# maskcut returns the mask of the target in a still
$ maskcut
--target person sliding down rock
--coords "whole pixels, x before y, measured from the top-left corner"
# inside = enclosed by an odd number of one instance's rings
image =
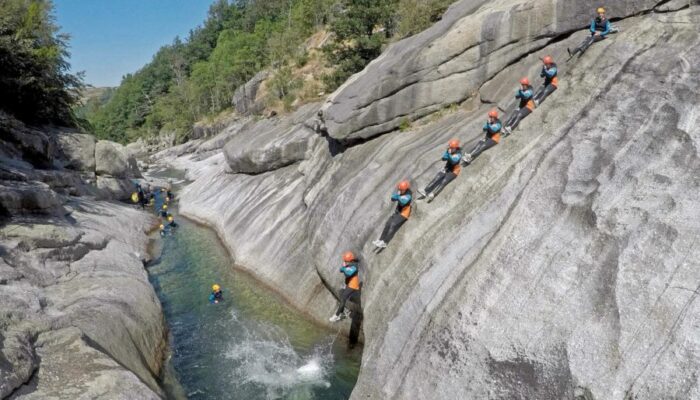
[[[429,203],[452,181],[458,176],[461,171],[460,162],[462,158],[461,148],[459,140],[454,139],[449,141],[448,148],[442,155],[442,160],[446,162],[445,166],[423,190],[418,190],[421,199],[426,198]]]
[[[391,195],[391,201],[397,203],[396,210],[386,223],[379,239],[374,241],[373,244],[378,248],[386,248],[388,243],[399,229],[409,218],[411,211],[412,194],[409,181],[403,179],[397,186],[397,190]]]
[[[580,45],[573,50],[567,49],[570,58],[579,53],[579,57],[594,43],[604,40],[612,30],[612,26],[610,22],[606,17],[606,10],[602,6],[596,10],[598,15],[591,22],[589,30],[591,35],[585,39]]]
[[[471,151],[465,155],[463,163],[464,165],[468,165],[483,152],[498,144],[500,141],[501,135],[502,123],[498,117],[498,111],[494,109],[488,112],[488,119],[483,128],[485,135],[483,139],[479,141]]]
[[[551,56],[546,56],[542,59],[543,65],[540,76],[544,78],[544,82],[542,88],[534,95],[533,99],[537,107],[551,94],[558,88],[558,76],[557,78],[558,70],[556,64]]]
[[[520,80],[520,88],[516,93],[515,98],[520,100],[518,108],[508,120],[505,125],[504,130],[504,136],[510,135],[514,129],[516,129],[521,120],[528,116],[534,109],[535,105],[533,99],[534,95],[534,91],[528,78],[525,77]]]
[[[358,261],[352,252],[348,251],[342,255],[343,263],[339,271],[345,275],[345,286],[342,291],[340,297],[340,304],[335,314],[329,318],[329,322],[337,322],[349,315],[349,311],[345,311],[345,306],[348,300],[352,300],[359,305],[360,299],[360,282],[358,272]]]
[[[220,285],[216,284],[215,284],[213,285],[212,286],[212,291],[210,295],[209,296],[209,302],[212,304],[218,304],[218,303],[223,301],[223,294]]]

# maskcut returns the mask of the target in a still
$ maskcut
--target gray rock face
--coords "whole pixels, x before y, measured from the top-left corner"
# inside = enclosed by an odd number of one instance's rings
[[[96,167],[96,175],[108,175],[114,178],[124,178],[140,176],[136,161],[133,157],[128,155],[125,147],[117,143],[101,140],[97,142],[95,149]]]
[[[314,116],[320,107],[316,104],[311,104],[302,107],[290,117],[267,119],[247,126],[230,139],[224,148],[226,160],[232,172],[237,173],[257,174],[278,169],[295,163],[308,158],[314,145],[320,138],[316,133],[301,123]]]
[[[62,201],[48,185],[37,182],[0,181],[0,215],[12,215],[29,213],[52,214],[61,208]]]
[[[86,134],[78,134],[74,133],[68,134],[57,134],[57,139],[58,147],[66,159],[65,168],[81,171],[87,171],[94,172],[96,167],[95,155],[96,143],[94,136]]]
[[[361,72],[352,77],[331,96],[324,108],[325,123],[331,136],[342,141],[371,138],[396,128],[406,120],[413,120],[436,111],[448,105],[461,102],[473,96],[484,82],[491,79],[504,68],[530,53],[543,49],[561,35],[584,27],[589,21],[600,1],[552,1],[548,0],[487,2],[483,0],[462,0],[451,6],[440,22],[423,32],[392,45]],[[609,15],[620,18],[650,9],[661,1],[655,0],[624,0],[606,5]]]
[[[439,156],[449,138],[461,138],[467,150],[479,139],[488,105],[475,105],[423,120],[412,129],[357,142],[337,155],[321,140],[303,161],[259,175],[231,174],[219,163],[188,158],[198,178],[180,194],[180,212],[215,227],[238,263],[280,291],[289,301],[324,322],[336,305],[331,291],[343,283],[337,270],[340,253],[350,248],[362,257],[365,348],[361,373],[352,399],[620,399],[700,398],[700,337],[696,332],[700,319],[700,246],[695,242],[700,233],[697,205],[700,201],[700,132],[697,117],[700,113],[700,71],[693,60],[700,59],[700,9],[693,7],[680,12],[642,15],[620,22],[622,32],[594,46],[578,61],[560,64],[560,87],[516,132],[473,162],[432,204],[422,203],[383,253],[373,254],[372,245],[393,208],[388,198],[396,182],[405,177],[422,187],[440,167]],[[459,2],[451,12],[470,8],[476,11],[453,22],[464,30],[430,30],[435,37],[412,52],[432,62],[440,54],[460,54],[466,36],[485,34],[483,18],[488,9],[507,9],[502,18],[527,17],[555,33],[584,24],[591,2],[556,4],[505,2],[489,3]],[[517,85],[503,83],[537,68],[536,57],[551,53],[558,60],[587,34],[583,31],[551,44],[510,66],[495,67],[494,60],[539,39],[540,29],[518,33],[514,46],[488,40],[470,52],[436,69],[427,67],[418,75],[437,74],[449,65],[469,71],[491,66],[488,73],[474,73],[474,88],[486,87],[488,92],[471,94],[498,102],[501,91],[510,98]],[[351,128],[333,127],[335,112],[358,109],[356,105],[383,82],[409,81],[409,53],[391,70],[378,68],[392,60],[386,55],[338,91],[326,119],[331,135],[344,139],[361,137],[394,114],[393,102],[371,101],[366,114],[350,112],[342,118]],[[631,12],[632,1],[612,4],[612,16]],[[425,85],[446,97],[442,78]],[[425,92],[407,92],[396,94],[422,103]],[[532,8],[542,11],[542,19],[533,18]],[[635,8],[654,4],[635,2]]]
[[[256,96],[261,84],[269,75],[269,71],[260,71],[244,85],[238,88],[234,93],[232,103],[237,112],[241,115],[248,115],[258,113],[263,109],[264,105],[256,102]]]
[[[72,203],[70,219],[55,218],[50,221],[33,217],[11,220],[0,228],[0,347],[0,397],[18,399],[81,399],[104,398],[158,399],[163,395],[157,383],[166,344],[165,329],[160,304],[149,282],[141,260],[145,256],[147,241],[144,231],[155,222],[132,208],[114,204],[77,199]]]

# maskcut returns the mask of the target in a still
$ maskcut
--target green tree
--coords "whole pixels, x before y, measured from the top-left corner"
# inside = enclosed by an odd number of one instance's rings
[[[398,0],[343,0],[341,8],[331,26],[331,30],[335,36],[335,40],[324,48],[325,52],[330,63],[336,67],[336,71],[325,78],[325,82],[329,89],[335,89],[351,75],[361,70],[372,60],[381,54],[382,47],[393,34],[395,26],[395,15],[394,10]]]
[[[407,37],[418,33],[426,29],[439,20],[449,6],[455,0],[400,0],[398,8],[398,19],[399,23],[398,30],[399,37]]]
[[[69,73],[67,45],[69,37],[61,33],[54,21],[52,1],[47,0],[1,0],[0,5],[0,94],[0,108],[29,123],[54,123],[74,126],[75,120],[71,108],[78,98],[78,93],[82,86],[81,76]]]

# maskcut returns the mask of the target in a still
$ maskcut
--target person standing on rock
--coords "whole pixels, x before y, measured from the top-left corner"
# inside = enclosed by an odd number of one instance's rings
[[[386,248],[388,243],[403,224],[407,221],[410,216],[411,211],[412,193],[410,187],[410,182],[407,180],[402,180],[397,186],[397,190],[391,195],[391,201],[397,203],[396,210],[386,223],[379,239],[374,241],[373,243],[376,247],[381,249]]]
[[[519,123],[533,111],[535,106],[533,98],[534,96],[534,91],[527,77],[523,77],[520,81],[520,88],[516,93],[515,98],[520,100],[518,108],[508,120],[505,125],[504,130],[504,136],[510,135],[514,129],[516,129]]]
[[[483,152],[495,146],[500,142],[502,126],[502,122],[500,121],[498,112],[495,108],[488,112],[488,117],[487,121],[483,127],[483,131],[485,135],[483,139],[479,141],[471,151],[465,155],[463,162],[465,166],[470,164],[475,159]]]
[[[358,272],[358,260],[352,252],[348,251],[342,255],[343,263],[339,271],[345,275],[345,286],[342,291],[340,297],[340,304],[335,314],[329,318],[329,322],[336,322],[348,316],[350,313],[345,310],[345,306],[348,300],[351,300],[358,304],[360,303],[360,282]]]
[[[579,57],[594,43],[604,40],[612,31],[612,26],[610,22],[606,17],[606,10],[602,7],[597,8],[597,16],[591,22],[589,30],[591,35],[587,38],[577,47],[573,51],[568,48],[567,49],[570,58],[579,53]]]
[[[544,102],[544,100],[558,88],[558,68],[552,57],[548,55],[543,58],[543,66],[540,75],[544,80],[543,86],[535,95],[533,99],[536,106],[538,106]]]
[[[417,189],[421,199],[426,198],[429,203],[452,181],[458,176],[461,171],[460,162],[462,158],[461,146],[459,140],[454,139],[449,141],[447,150],[442,154],[442,160],[446,162],[445,166],[423,190]]]

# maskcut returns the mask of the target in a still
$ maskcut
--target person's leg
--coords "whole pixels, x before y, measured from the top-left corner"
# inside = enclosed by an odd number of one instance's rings
[[[390,241],[399,229],[407,220],[405,217],[400,214],[396,213],[390,217],[386,224],[384,229],[381,235],[380,240],[386,244],[390,242]]]
[[[480,146],[474,151],[470,153],[471,155],[472,160],[476,159],[480,154],[489,149],[497,144],[494,140],[489,138],[484,141],[482,141]]]
[[[577,47],[573,50],[569,50],[569,52],[570,56],[571,56],[575,55],[578,51],[582,55],[594,41],[595,36],[589,36]]]
[[[446,171],[442,170],[441,170],[430,183],[426,186],[424,190],[426,194],[431,192],[437,187],[444,177]]]
[[[545,89],[539,99],[536,100],[536,103],[538,106],[542,104],[547,97],[555,91],[557,90],[557,87],[551,84],[549,84]]]
[[[435,195],[439,194],[447,185],[457,177],[457,175],[451,172],[448,172],[438,186],[432,193]]]
[[[340,303],[339,307],[336,312],[335,316],[340,316],[343,312],[347,301],[353,294],[354,290],[348,287],[345,287],[341,293],[340,299]]]
[[[526,107],[522,107],[516,115],[513,122],[507,126],[511,131],[516,129],[520,122],[531,113],[530,109]]]

